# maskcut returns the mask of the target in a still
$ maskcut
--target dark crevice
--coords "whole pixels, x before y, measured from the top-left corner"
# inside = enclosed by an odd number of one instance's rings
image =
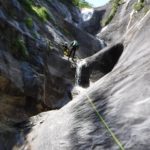
[[[80,78],[80,85],[84,87],[86,84],[86,86],[89,85],[89,79],[92,79],[90,80],[95,81],[99,79],[111,71],[117,63],[123,51],[124,47],[122,43],[119,43],[112,46],[109,46],[105,48],[101,51],[97,53],[92,56],[85,59],[86,63],[87,61],[86,65],[83,65],[83,68],[82,66],[79,80]]]
[[[114,67],[117,63],[122,53],[124,48],[123,46],[124,45],[120,43],[118,44],[117,44],[109,48],[108,50],[104,51],[104,53],[102,53],[101,58],[97,63],[102,63],[98,66],[96,65],[92,65],[95,67],[94,70],[97,66],[99,68],[100,66],[100,71],[102,71],[104,73],[109,73]]]

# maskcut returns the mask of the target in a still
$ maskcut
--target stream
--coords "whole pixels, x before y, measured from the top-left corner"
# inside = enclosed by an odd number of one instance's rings
[[[72,91],[72,93],[73,97],[74,97],[85,91],[91,84],[92,86],[92,83],[94,82],[90,81],[90,70],[86,61],[86,59],[81,59],[83,60],[78,60],[76,64],[76,68],[75,81],[75,85]],[[97,38],[100,42],[102,49],[106,47],[106,42],[105,44],[104,40]]]

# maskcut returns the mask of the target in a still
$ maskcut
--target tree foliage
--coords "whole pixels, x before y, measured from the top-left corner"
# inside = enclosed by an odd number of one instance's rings
[[[92,6],[92,5],[84,0],[73,0],[75,5],[79,7],[80,8],[91,8]]]
[[[102,21],[101,25],[104,26],[105,26],[110,23],[113,18],[115,15],[117,11],[119,6],[125,2],[122,0],[111,0],[112,6],[111,10],[109,14],[106,19],[102,20]]]
[[[144,0],[140,0],[140,1],[133,4],[133,8],[135,11],[139,11],[143,9],[144,7]]]
[[[91,8],[92,6],[93,5],[89,3],[85,0],[69,0],[71,1],[67,0],[60,0],[63,2],[71,3],[76,6],[80,8]]]

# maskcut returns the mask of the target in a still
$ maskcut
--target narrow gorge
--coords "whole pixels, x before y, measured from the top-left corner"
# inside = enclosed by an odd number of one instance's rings
[[[150,150],[150,95],[150,11],[150,0],[111,0],[106,5],[95,8],[81,9],[81,7],[91,7],[85,0],[76,1],[74,0],[0,0],[0,150],[120,150]],[[67,56],[64,55],[63,43],[69,43],[73,40],[78,40],[80,47],[76,52],[75,61],[68,60]]]

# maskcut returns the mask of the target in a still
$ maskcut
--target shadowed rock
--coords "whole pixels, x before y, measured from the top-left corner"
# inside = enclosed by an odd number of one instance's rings
[[[124,146],[126,150],[148,150],[150,146],[150,132],[149,128],[150,120],[150,66],[150,44],[149,40],[150,34],[150,10],[140,21],[140,19],[124,34],[119,31],[120,35],[115,34],[113,42],[117,43],[122,39],[121,44],[113,44],[87,59],[87,62],[93,71],[99,71],[95,74],[107,74],[101,78],[91,86],[66,105],[65,104],[72,98],[70,94],[70,89],[74,81],[75,70],[70,67],[70,63],[62,55],[62,50],[58,44],[58,42],[68,39],[76,38],[80,39],[82,50],[84,50],[84,43],[87,51],[79,53],[83,58],[89,56],[98,51],[100,47],[99,42],[93,37],[79,29],[69,22],[64,22],[64,18],[57,13],[51,5],[47,5],[47,1],[37,1],[38,4],[45,4],[57,19],[56,22],[59,26],[49,21],[43,23],[39,21],[37,17],[28,13],[22,8],[25,15],[31,15],[32,16],[37,28],[32,30],[28,29],[27,31],[20,27],[20,22],[21,18],[16,16],[13,18],[9,17],[9,10],[3,7],[8,1],[0,1],[3,8],[0,14],[1,19],[0,26],[0,61],[0,139],[0,149],[12,149],[23,150],[27,149],[38,150],[84,150],[88,149],[99,150],[115,150],[120,149],[101,122],[92,107],[87,97],[89,97],[96,107],[98,111]],[[58,110],[46,112],[30,118],[31,113],[25,109],[25,106],[33,107],[34,113],[38,98],[42,98],[51,108],[57,108],[64,107]],[[29,53],[29,58],[24,58],[19,51],[13,54],[14,47],[11,47],[11,42],[18,37],[25,42],[23,47],[26,46]],[[59,28],[68,30],[71,35],[67,35],[64,31],[59,32]],[[35,30],[40,34],[36,38],[31,33]],[[67,36],[65,37],[60,33],[62,32]],[[44,41],[45,37],[50,39]],[[114,33],[116,28],[113,28]],[[112,39],[114,34],[111,34]]]
[[[78,52],[77,50],[77,56],[78,54],[79,58],[84,58],[92,55],[101,49],[102,49],[102,45],[100,43],[98,39],[97,39],[93,36],[84,31],[77,27],[67,21],[64,21],[65,27],[66,28],[70,30],[70,32],[75,38],[79,43],[80,44],[80,48]]]
[[[111,71],[117,62],[121,55],[123,51],[123,47],[124,48],[122,43],[117,43],[119,44],[112,45],[105,48],[95,54],[91,56],[86,58],[80,62],[78,63],[77,68],[77,81],[78,85],[85,87],[88,87],[89,85],[89,79],[91,79],[91,81],[95,81],[99,79]]]
[[[143,20],[142,20],[125,35],[124,42],[129,44],[127,44],[121,57],[113,70],[94,84],[88,89],[67,105],[60,110],[44,113],[39,116],[37,121],[35,116],[32,121],[35,125],[30,133],[26,137],[25,144],[19,148],[23,148],[25,146],[34,149],[53,149],[57,150],[76,149],[82,150],[87,149],[98,149],[105,150],[107,149],[116,150],[120,148],[115,143],[110,135],[99,120],[86,96],[89,96],[95,105],[98,111],[103,117],[109,126],[117,136],[127,150],[136,150],[149,149],[150,145],[149,141],[150,139],[149,125],[150,121],[149,117],[150,113],[149,109],[150,105],[149,101],[150,93],[149,83],[150,73],[150,61],[149,63],[150,56],[149,43],[150,29],[148,25],[150,18],[150,13],[148,13]],[[143,45],[143,38],[145,39]]]

